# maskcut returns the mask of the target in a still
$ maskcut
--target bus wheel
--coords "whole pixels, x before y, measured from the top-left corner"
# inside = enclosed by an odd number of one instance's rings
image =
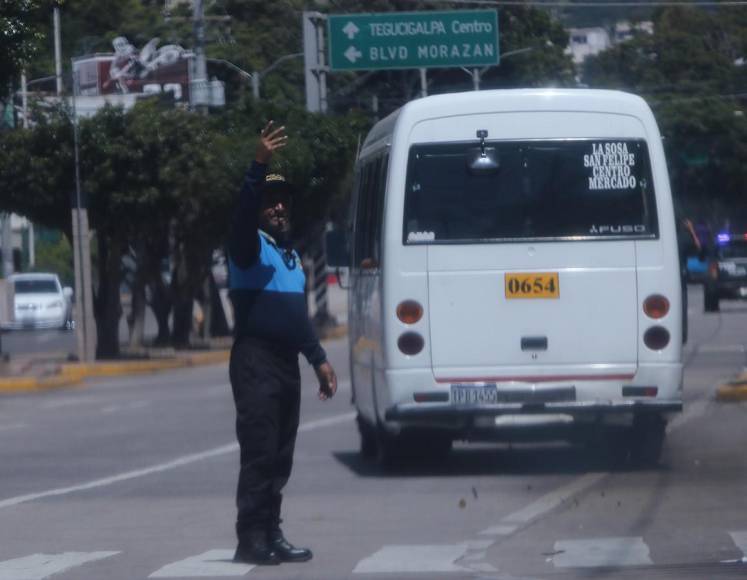
[[[655,467],[659,462],[663,448],[666,432],[666,421],[658,415],[650,415],[637,417],[634,422],[630,450],[630,459],[633,466],[646,468]]]
[[[719,300],[718,296],[715,292],[711,292],[705,289],[704,294],[704,308],[705,312],[719,312]]]
[[[363,457],[368,458],[374,458],[377,454],[377,437],[376,428],[367,421],[359,414],[356,418],[360,437],[360,452]]]

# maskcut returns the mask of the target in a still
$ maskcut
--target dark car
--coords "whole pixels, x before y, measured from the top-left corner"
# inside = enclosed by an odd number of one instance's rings
[[[747,299],[747,234],[719,234],[708,264],[708,270],[704,286],[704,307],[707,312],[718,311],[720,299]]]

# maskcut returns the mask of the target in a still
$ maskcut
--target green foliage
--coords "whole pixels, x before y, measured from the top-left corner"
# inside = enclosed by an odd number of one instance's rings
[[[747,47],[747,16],[744,10],[724,8],[708,11],[692,7],[675,7],[655,11],[654,19],[655,34],[642,34],[589,60],[584,72],[584,79],[590,86],[622,89],[643,95],[652,106],[664,135],[673,188],[678,204],[698,218],[722,223],[726,217],[747,220],[743,185],[747,179],[747,120],[744,116],[745,102],[743,95],[747,82],[747,72],[741,60]]]
[[[64,236],[60,236],[56,241],[41,239],[37,240],[35,245],[36,261],[33,271],[44,272],[53,272],[58,274],[63,285],[72,287],[74,283],[73,260],[72,250],[68,239]]]
[[[64,111],[58,110],[42,117],[33,131],[11,131],[0,134],[0,191],[5,192],[1,202],[3,211],[11,211],[28,217],[37,224],[70,233],[70,201],[74,188],[74,172],[72,127]]]
[[[0,0],[0,88],[0,94],[4,95],[5,89],[9,83],[16,84],[18,76],[24,65],[30,61],[43,37],[38,27],[41,4],[38,0]]]

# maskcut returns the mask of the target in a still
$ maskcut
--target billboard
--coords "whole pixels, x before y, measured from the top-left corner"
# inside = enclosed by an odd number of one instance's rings
[[[189,102],[190,72],[193,54],[176,45],[166,45],[158,47],[158,38],[151,39],[139,52],[125,37],[117,37],[113,42],[115,52],[111,54],[98,54],[75,59],[73,63],[76,93],[81,96],[90,96],[172,93],[176,101]]]

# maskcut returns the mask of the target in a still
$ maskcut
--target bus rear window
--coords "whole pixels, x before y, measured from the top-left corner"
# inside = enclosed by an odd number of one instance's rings
[[[538,240],[643,239],[658,237],[657,215],[647,147],[644,140],[567,140],[486,142],[487,146],[496,150],[499,168],[486,173],[475,172],[469,168],[469,158],[479,146],[478,142],[412,145],[409,155],[405,204],[404,243],[443,243]]]

